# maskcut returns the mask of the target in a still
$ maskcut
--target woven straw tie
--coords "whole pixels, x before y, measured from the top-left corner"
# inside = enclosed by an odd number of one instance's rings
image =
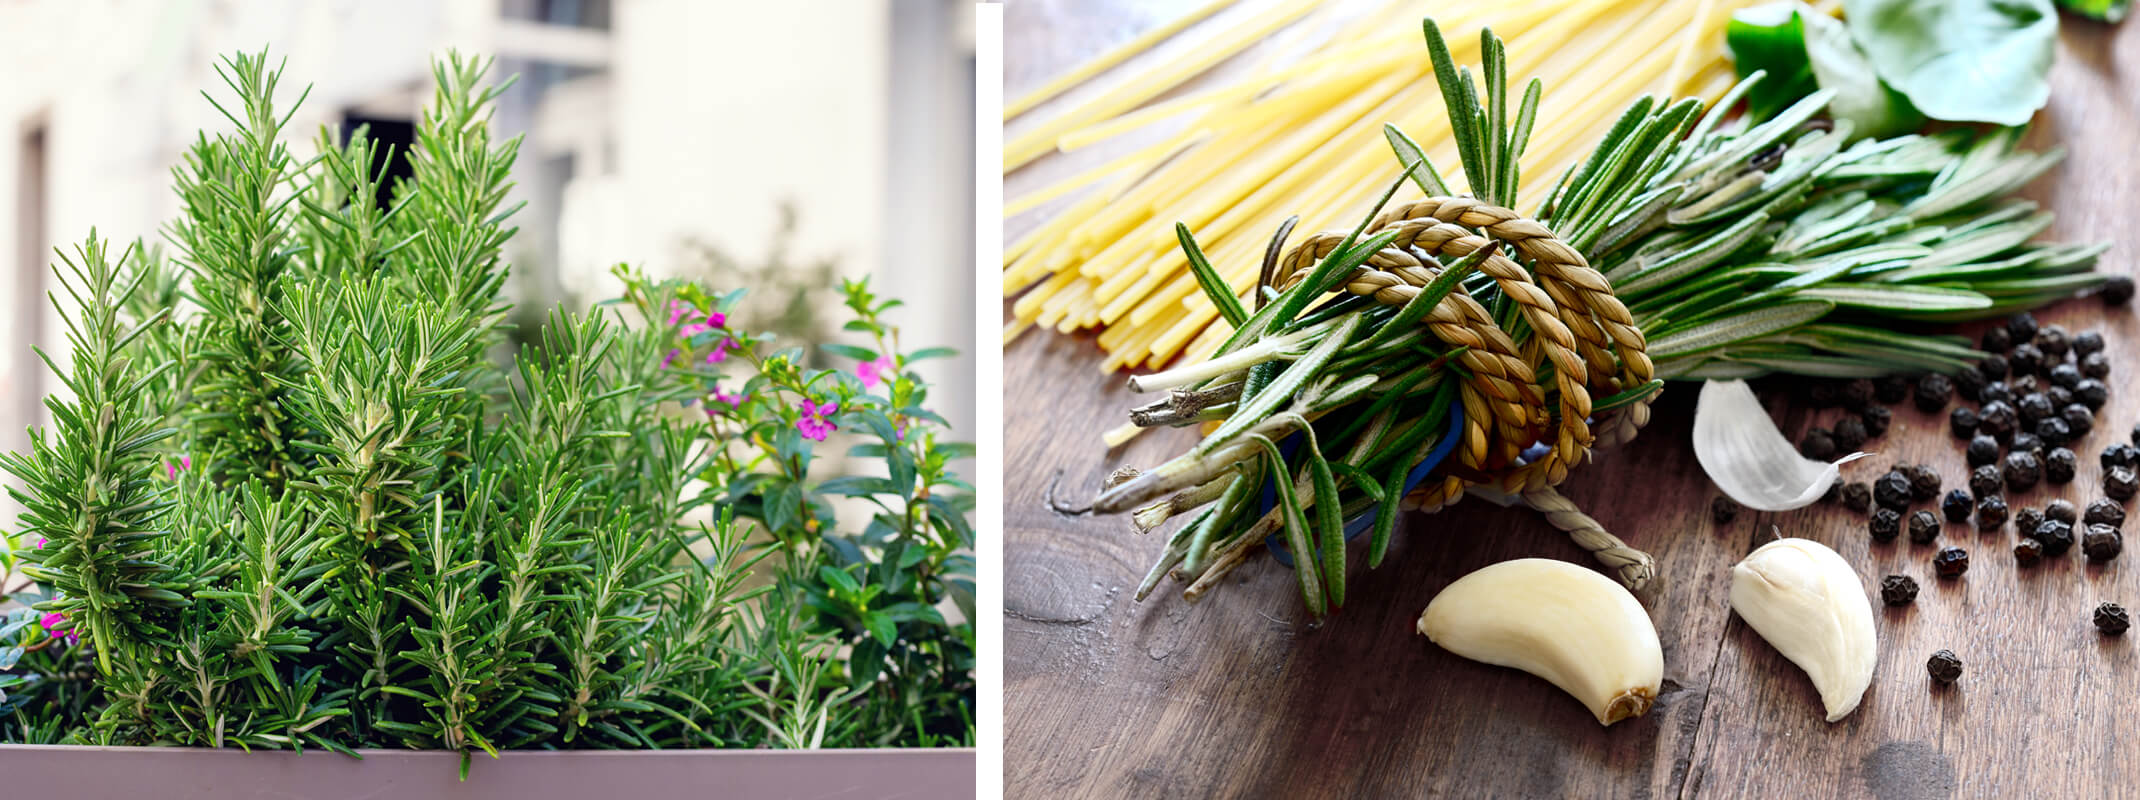
[[[1642,335],[1602,274],[1540,223],[1469,197],[1434,197],[1388,209],[1369,224],[1370,235],[1395,230],[1397,237],[1344,280],[1342,290],[1393,305],[1408,302],[1441,270],[1436,256],[1468,256],[1498,239],[1531,264],[1529,268],[1497,253],[1478,265],[1518,307],[1532,335],[1520,346],[1477,301],[1459,288],[1443,298],[1422,322],[1443,343],[1467,348],[1458,359],[1471,374],[1460,387],[1466,414],[1464,438],[1454,455],[1462,467],[1407,494],[1404,508],[1436,511],[1457,501],[1473,484],[1518,496],[1617,573],[1624,584],[1639,590],[1655,575],[1653,558],[1616,538],[1554,489],[1595,447],[1610,447],[1629,441],[1648,419],[1650,395],[1592,419],[1592,389],[1613,393],[1651,381],[1653,370]],[[1346,238],[1346,232],[1324,232],[1309,238],[1286,256],[1280,269],[1284,288],[1299,283]],[[1533,442],[1550,442],[1547,454],[1520,465],[1516,457]],[[1551,388],[1538,378],[1550,364]],[[1557,403],[1549,409],[1546,398],[1557,392]]]

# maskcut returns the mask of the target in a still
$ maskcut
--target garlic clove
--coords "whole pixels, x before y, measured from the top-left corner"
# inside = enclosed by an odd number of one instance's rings
[[[1565,562],[1546,559],[1519,559],[1490,565],[1460,578],[1435,595],[1416,625],[1419,632],[1452,653],[1472,660],[1520,669],[1547,680],[1583,702],[1602,725],[1647,713],[1660,691],[1663,666],[1661,643],[1646,611],[1628,590],[1600,573]]]
[[[1857,707],[1870,683],[1876,662],[1877,641],[1873,626],[1871,601],[1855,570],[1834,550],[1807,539],[1785,538],[1761,546],[1732,568],[1731,607],[1764,639],[1806,673],[1821,696],[1828,722],[1840,721]]]
[[[1803,507],[1819,499],[1839,476],[1841,465],[1869,455],[1863,452],[1853,453],[1829,464],[1802,457],[1778,429],[1744,380],[1714,381],[1705,382],[1698,401],[1693,434],[1694,451],[1705,472],[1721,491],[1744,506],[1764,511],[1781,511]]]

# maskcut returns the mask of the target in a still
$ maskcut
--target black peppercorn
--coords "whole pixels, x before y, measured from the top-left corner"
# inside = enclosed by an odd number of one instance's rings
[[[2014,519],[2017,532],[2024,537],[2033,536],[2035,531],[2046,519],[2042,511],[2034,508],[2024,507],[2015,512]]]
[[[2011,376],[2032,375],[2042,371],[2045,361],[2045,354],[2033,344],[2025,341],[2019,341],[2007,355]]]
[[[2008,516],[2008,507],[2003,497],[1998,495],[1987,495],[1978,500],[1975,511],[1977,519],[1977,527],[1981,529],[1995,528],[2005,523]]]
[[[1953,381],[1946,376],[1938,373],[1928,373],[1919,380],[1916,388],[1915,403],[1918,409],[1927,413],[1937,412],[1946,406],[1953,394]]]
[[[1818,502],[1825,504],[1834,504],[1838,502],[1840,498],[1841,483],[1837,482],[1831,482]]]
[[[2043,392],[2036,392],[2020,396],[2014,404],[2019,422],[2032,426],[2042,419],[2054,415],[2058,410]]]
[[[1941,530],[1941,524],[1938,518],[1929,510],[1920,510],[1913,513],[1908,520],[1908,531],[1912,542],[1918,544],[1927,544],[1936,540]]]
[[[1892,414],[1890,410],[1884,407],[1876,406],[1870,406],[1862,411],[1859,416],[1864,425],[1868,438],[1877,438],[1882,436],[1888,431],[1891,424]]]
[[[1801,440],[1799,447],[1801,454],[1808,458],[1820,461],[1832,461],[1837,455],[1837,446],[1829,431],[1821,428],[1815,428],[1808,431]]]
[[[1851,483],[1843,487],[1840,493],[1840,502],[1846,508],[1855,512],[1864,513],[1869,510],[1872,504],[1872,492],[1868,483],[1860,481]]]
[[[2056,520],[2072,526],[2079,521],[2079,511],[2072,502],[2058,497],[2046,503],[2042,513],[2044,519]]]
[[[1908,507],[1911,496],[1911,484],[1907,475],[1898,470],[1887,473],[1875,481],[1873,486],[1874,498],[1880,507],[1900,510]]]
[[[1997,402],[2010,404],[2014,400],[2015,394],[2009,384],[2004,381],[1989,381],[1974,395],[1980,404],[1988,404]]]
[[[2036,528],[2032,537],[2043,545],[2043,554],[2047,556],[2058,556],[2070,549],[2073,544],[2073,529],[2071,525],[2054,520],[2046,520]]]
[[[2046,449],[2041,439],[2032,432],[2017,432],[2009,444],[2009,451],[2029,452],[2041,455]]]
[[[1963,368],[1953,374],[1951,378],[1956,396],[1965,400],[1978,397],[1985,387],[1992,379],[1985,377],[1975,366]]]
[[[1740,510],[1740,505],[1727,496],[1719,495],[1713,499],[1710,509],[1713,520],[1720,525],[1732,522]]]
[[[2007,360],[2003,355],[1993,354],[1988,356],[1977,364],[1976,370],[1988,380],[2003,380],[2008,377],[2010,368]]]
[[[2039,329],[2038,323],[2031,313],[2025,311],[2009,316],[2004,323],[2015,342],[2029,342],[2035,338]]]
[[[2112,370],[2110,360],[2106,353],[2100,352],[2094,352],[2082,357],[2079,363],[2078,368],[2082,375],[2088,378],[2102,379],[2108,377]]]
[[[1885,404],[1899,403],[1908,398],[1911,387],[1911,383],[1907,376],[1896,374],[1883,377],[1875,381],[1875,398],[1877,402]]]
[[[2067,332],[2063,327],[2056,325],[2049,325],[2041,328],[2037,335],[2033,340],[2036,345],[2046,356],[2054,358],[2061,358],[2069,352],[2070,344]]]
[[[1880,542],[1890,542],[1899,536],[1901,529],[1901,515],[1896,509],[1882,508],[1875,511],[1869,519],[1869,530],[1874,540]]]
[[[1914,501],[1929,501],[1938,496],[1942,481],[1936,469],[1928,464],[1920,464],[1904,470],[1911,483],[1911,496]]]
[[[2102,286],[2097,293],[2106,305],[2123,305],[2133,297],[2135,290],[2134,282],[2131,277],[2124,275],[2110,275],[2105,280]]]
[[[1939,577],[1947,579],[1956,578],[1965,573],[1968,567],[1968,556],[1965,550],[1958,547],[1949,546],[1941,549],[1935,556],[1933,562],[1935,570]]]
[[[2017,541],[2013,549],[2017,563],[2024,566],[2033,565],[2039,562],[2043,557],[2043,544],[2037,539],[2024,537]]]
[[[2007,454],[2003,461],[2003,476],[2006,487],[2015,492],[2024,491],[2036,485],[2041,478],[2041,462],[2033,452],[2025,451],[2015,451]]]
[[[2122,634],[2130,628],[2130,620],[2127,612],[2120,604],[2104,603],[2098,606],[2093,613],[2093,624],[2103,633],[2113,635]]]
[[[1846,416],[1839,419],[1830,434],[1838,451],[1856,451],[1867,441],[1869,435],[1863,420],[1855,416]]]
[[[2098,411],[2107,403],[2109,391],[2106,382],[2093,378],[2087,378],[2080,382],[2070,393],[2074,401],[2087,407],[2092,411]]]
[[[2069,389],[2075,387],[2084,376],[2076,365],[2071,363],[2059,363],[2052,367],[2047,376],[2051,384],[2065,387]]]
[[[1975,467],[1970,474],[1969,487],[1974,494],[1981,496],[1999,493],[2003,485],[2003,473],[1999,466],[1989,464]]]
[[[2074,353],[2077,358],[2084,358],[2088,355],[2102,351],[2105,345],[2105,341],[2100,332],[2092,329],[2076,333],[2069,339]]]
[[[1989,435],[1979,433],[1970,440],[1966,450],[1967,463],[1973,467],[1990,464],[1996,461],[2000,454],[1998,442]]]
[[[1960,522],[1968,518],[1974,509],[1974,500],[1968,492],[1962,489],[1956,489],[1949,492],[1942,501],[1941,509],[1949,522]]]
[[[2042,389],[2042,393],[2049,399],[2054,408],[2062,408],[2077,401],[2074,390],[2064,387],[2055,385]]]
[[[1962,674],[1963,666],[1961,661],[1952,651],[1943,649],[1935,652],[1927,662],[1928,671],[1933,681],[1941,685],[1953,684]]]
[[[2121,443],[2115,443],[2106,447],[2101,453],[2099,459],[2102,467],[2106,470],[2117,466],[2131,467],[2140,466],[2140,448],[2133,445]]]
[[[1807,401],[1813,408],[1830,408],[1838,404],[1839,400],[1838,384],[1830,380],[1812,380],[1805,384],[1807,391]]]
[[[2070,483],[2076,474],[2078,462],[2077,455],[2070,449],[2059,447],[2051,450],[2043,459],[2045,480],[2050,484],[2059,485]]]
[[[2101,524],[2113,527],[2121,527],[2126,518],[2126,512],[2118,503],[2106,498],[2098,498],[2089,503],[2083,515],[2083,520],[2086,524],[2093,525]]]
[[[2035,375],[2018,375],[2007,380],[2010,389],[2016,397],[2030,393],[2044,390],[2044,386]]]
[[[1980,350],[1991,353],[2003,353],[2010,349],[2014,341],[2010,332],[2002,324],[1986,329],[1980,341]]]
[[[2064,407],[2061,412],[2060,418],[2065,421],[2072,436],[2076,438],[2082,437],[2092,430],[2094,419],[2093,412],[2086,405],[2075,403]]]
[[[2116,467],[2108,471],[2104,478],[2103,490],[2108,497],[2121,503],[2130,500],[2140,488],[2140,476],[2136,476],[2134,468]]]
[[[1881,583],[1881,597],[1888,606],[1899,606],[1911,604],[1917,596],[1919,588],[1914,579],[1904,575],[1887,575]]]
[[[2115,559],[2122,550],[2122,536],[2118,529],[2105,525],[2088,525],[2082,539],[2082,550],[2088,560],[2098,562]]]
[[[1874,400],[1876,393],[1876,387],[1871,379],[1859,378],[1844,383],[1839,389],[1839,401],[1842,406],[1853,411],[1860,410],[1870,405]]]
[[[2035,433],[2046,445],[2054,447],[2066,444],[2071,440],[2071,429],[2068,423],[2061,417],[2047,417],[2036,424]]]
[[[2010,439],[2019,427],[2018,415],[2013,406],[2003,401],[1993,401],[1982,406],[1977,413],[1977,430],[1998,440]]]

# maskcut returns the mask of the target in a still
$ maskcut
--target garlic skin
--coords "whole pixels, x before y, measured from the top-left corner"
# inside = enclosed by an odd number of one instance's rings
[[[1585,703],[1602,726],[1648,712],[1660,691],[1663,667],[1661,644],[1648,614],[1632,594],[1616,582],[1592,570],[1562,561],[1530,558],[1492,564],[1456,580],[1434,597],[1419,619],[1416,630],[1450,652],[1472,660],[1520,669],[1545,679]]]
[[[1828,722],[1840,721],[1857,707],[1874,674],[1877,646],[1870,599],[1857,573],[1839,554],[1818,542],[1786,537],[1763,545],[1733,567],[1730,605],[1750,627],[1808,675],[1823,701]]]
[[[1869,455],[1858,451],[1828,464],[1803,457],[1777,427],[1749,386],[1743,380],[1705,381],[1698,400],[1692,439],[1695,453],[1705,473],[1719,489],[1741,505],[1761,511],[1783,511],[1804,507],[1819,499],[1839,477],[1841,465]]]

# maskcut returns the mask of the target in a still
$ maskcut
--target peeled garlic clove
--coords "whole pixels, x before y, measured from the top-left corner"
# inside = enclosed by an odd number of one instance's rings
[[[1802,457],[1771,420],[1750,388],[1742,380],[1706,381],[1699,397],[1693,433],[1694,451],[1705,472],[1722,492],[1742,505],[1762,511],[1781,511],[1803,507],[1820,498],[1839,476],[1840,465],[1869,455],[1858,451],[1829,464]]]
[[[1824,545],[1806,539],[1784,538],[1763,545],[1734,567],[1730,598],[1732,608],[1773,647],[1807,673],[1825,705],[1827,722],[1836,722],[1856,709],[1873,676],[1877,647],[1870,600],[1857,574],[1839,554]]]
[[[1583,702],[1603,726],[1648,712],[1659,693],[1663,668],[1661,646],[1652,622],[1636,598],[1618,583],[1590,569],[1550,559],[1519,559],[1490,565],[1463,577],[1443,589],[1425,608],[1416,629],[1435,643],[1461,657],[1522,670],[1545,679]]]

